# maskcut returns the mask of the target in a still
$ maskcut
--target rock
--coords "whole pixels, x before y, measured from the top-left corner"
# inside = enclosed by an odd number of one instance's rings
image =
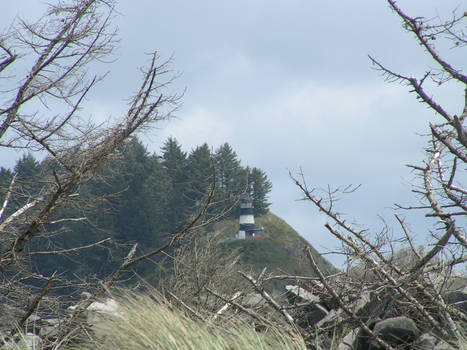
[[[350,307],[353,312],[357,314],[358,313],[362,312],[362,311],[371,301],[370,292],[366,291],[362,291],[362,293],[357,300],[356,300],[352,302]]]
[[[424,333],[415,341],[414,345],[414,349],[419,350],[432,350],[434,349],[437,342],[437,339],[432,335],[428,333]]]
[[[326,316],[324,316],[317,324],[316,322],[316,327],[321,328],[327,327],[340,322],[344,318],[343,314],[345,315],[342,309],[338,308],[339,309],[333,309],[328,312]]]
[[[467,287],[461,290],[458,290],[447,293],[445,297],[444,298],[446,303],[453,306],[465,314],[467,314]]]
[[[284,288],[288,291],[286,295],[291,304],[307,302],[311,304],[303,308],[301,314],[298,318],[298,325],[303,328],[315,325],[327,315],[328,315],[328,310],[324,306],[320,304],[320,298],[309,291],[302,288],[296,285],[288,285]]]
[[[374,333],[382,339],[386,341],[390,345],[395,346],[403,344],[407,344],[411,343],[419,336],[420,332],[417,327],[414,321],[404,316],[390,318],[377,322],[374,327]],[[379,347],[375,341],[371,340],[370,349],[379,349]]]
[[[257,307],[266,305],[266,301],[265,300],[261,295],[262,294],[254,293],[250,293],[246,295],[241,299],[241,304],[246,307],[255,308]]]
[[[340,342],[337,348],[337,350],[351,350],[355,349],[354,347],[357,336],[359,332],[359,328],[357,328],[348,333]]]
[[[368,350],[370,347],[371,338],[367,334],[363,329],[359,328],[356,331],[356,338],[353,345],[353,349],[358,350]],[[372,319],[367,322],[367,326],[370,330],[374,330],[375,324],[381,321],[381,319],[377,318],[373,319]]]
[[[453,350],[456,349],[445,342],[444,341],[440,341],[433,349],[434,350]]]
[[[42,349],[43,341],[39,336],[33,333],[27,333],[24,337],[23,342],[24,340],[24,344],[29,348],[27,349],[36,350]]]
[[[60,319],[56,318],[52,318],[48,319],[42,319],[40,328],[39,335],[44,338],[52,337],[57,336],[60,323]]]
[[[287,296],[290,303],[293,304],[297,302],[303,302],[303,301],[307,302],[318,303],[320,302],[320,298],[307,290],[296,285],[286,285],[285,288],[287,292]]]
[[[123,311],[118,303],[114,299],[110,298],[107,298],[102,301],[96,301],[90,304],[88,308],[84,311],[84,316],[87,322],[92,325],[108,317],[119,317],[125,319],[126,317]],[[69,306],[68,309],[70,311],[74,311],[79,305],[80,304]]]
[[[107,298],[102,302],[94,302],[88,307],[87,312],[87,320],[89,324],[93,324],[100,321],[106,317],[110,316],[123,318],[124,320],[125,316],[119,304],[115,300],[111,298]]]
[[[43,341],[40,337],[33,333],[28,333],[21,335],[19,339],[15,342],[10,340],[3,345],[1,349],[10,350],[19,350],[17,349],[26,350],[41,350],[43,346]]]
[[[303,317],[300,318],[299,325],[302,326],[311,326],[316,324],[325,317],[328,313],[328,312],[322,305],[315,303],[317,304],[312,304],[306,307]]]

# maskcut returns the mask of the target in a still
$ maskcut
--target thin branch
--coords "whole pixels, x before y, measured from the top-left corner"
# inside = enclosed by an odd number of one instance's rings
[[[394,349],[390,345],[374,333],[365,323],[346,306],[347,305],[342,299],[328,283],[325,277],[320,270],[313,257],[311,251],[309,247],[307,247],[306,252],[308,259],[313,269],[319,278],[324,287],[332,296],[339,304],[343,311],[359,324],[362,329],[370,336],[375,339],[376,342],[385,349],[390,350]]]
[[[427,38],[423,34],[424,29],[422,24],[415,19],[408,16],[396,5],[396,1],[392,0],[387,0],[390,6],[399,16],[404,22],[409,30],[414,33],[421,45],[423,45],[432,58],[442,67],[444,71],[448,72],[453,78],[467,85],[467,76],[461,73],[457,70],[452,67],[448,62],[441,58],[441,57],[429,43]]]
[[[234,293],[234,294],[229,300],[229,301],[222,306],[216,313],[212,318],[212,320],[215,320],[227,310],[232,303],[234,301],[239,297],[243,294],[242,293],[241,291],[238,291]]]
[[[102,244],[111,240],[111,238],[107,238],[97,242],[86,245],[81,246],[68,249],[49,251],[36,251],[30,252],[27,254],[32,256],[36,255],[45,255],[58,254],[62,254],[73,253],[82,250],[91,248]]]
[[[45,198],[41,197],[40,197],[36,199],[24,205],[24,206],[17,210],[13,213],[7,218],[6,218],[4,222],[0,224],[0,231],[4,230],[5,227],[14,220],[25,213],[27,211],[35,206],[41,201]]]
[[[33,301],[28,307],[27,311],[22,317],[18,323],[17,327],[14,327],[10,332],[10,336],[14,335],[15,334],[21,329],[28,318],[34,313],[37,308],[39,304],[39,303],[47,293],[50,288],[55,277],[55,273],[49,278],[48,278],[46,283],[41,292]]]
[[[15,174],[12,179],[11,181],[7,192],[1,209],[0,210],[0,221],[1,221],[6,208],[7,208],[11,194],[13,190],[14,185],[16,180],[17,174]],[[0,232],[1,230],[1,225],[0,227]]]
[[[241,275],[249,281],[258,293],[260,293],[263,298],[276,310],[280,313],[282,314],[285,319],[289,324],[294,325],[294,320],[292,316],[287,312],[285,308],[280,305],[265,291],[263,287],[258,284],[257,281],[250,276],[246,274],[241,271],[239,271],[240,276]]]

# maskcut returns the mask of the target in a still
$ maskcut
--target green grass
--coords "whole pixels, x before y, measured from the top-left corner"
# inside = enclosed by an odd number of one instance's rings
[[[269,238],[265,238],[261,239],[241,240],[224,243],[222,245],[227,251],[234,250],[240,254],[240,265],[247,269],[251,269],[255,271],[259,271],[267,266],[269,271],[282,270],[292,274],[299,274],[303,273],[301,266],[300,261],[289,254],[287,250],[276,242]]]
[[[250,270],[259,271],[266,266],[270,272],[280,270],[293,275],[315,275],[304,253],[304,248],[310,244],[303,238],[289,225],[283,220],[270,212],[256,219],[256,226],[260,227],[264,227],[264,238],[260,239],[229,241],[224,242],[221,247],[229,251],[236,250],[241,254],[240,263],[245,270]],[[230,219],[220,221],[213,226],[211,230],[220,234],[223,238],[234,237],[239,228],[238,219]],[[310,246],[316,261],[325,274],[336,272],[336,270],[328,261],[321,257],[315,249]]]

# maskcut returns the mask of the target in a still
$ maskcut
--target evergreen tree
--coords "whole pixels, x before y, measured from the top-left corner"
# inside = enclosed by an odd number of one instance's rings
[[[246,188],[245,186],[247,177],[244,170],[241,166],[236,154],[228,143],[223,143],[215,152],[214,157],[215,163],[217,184],[216,193],[216,202],[219,203],[216,207],[216,211],[221,211],[232,206],[238,197]],[[237,210],[232,210],[230,215],[235,216],[237,215]]]
[[[206,194],[212,181],[212,156],[208,144],[204,142],[204,144],[195,148],[189,155],[187,163],[187,173],[189,185],[188,197],[196,207],[199,203],[199,202]]]
[[[168,221],[171,225],[171,231],[176,232],[182,229],[190,213],[189,209],[191,202],[188,196],[189,186],[187,172],[187,157],[186,153],[182,151],[181,146],[175,138],[170,137],[164,144],[162,148],[162,164],[167,173],[171,183],[167,212]]]
[[[34,181],[35,177],[39,174],[39,164],[36,160],[32,154],[29,153],[24,155],[20,160],[18,160],[13,171],[18,174],[20,178],[24,181]]]
[[[143,187],[144,198],[143,203],[150,218],[151,232],[151,241],[147,243],[152,247],[153,247],[162,245],[171,229],[170,217],[167,214],[170,201],[171,185],[171,181],[158,156],[154,155],[148,160],[152,163],[151,172],[148,176]]]
[[[21,184],[22,189],[26,192],[31,192],[39,189],[38,183],[40,180],[40,172],[39,163],[32,154],[28,153],[18,160],[14,168],[14,173],[18,174],[17,175],[17,182]]]
[[[181,146],[175,138],[169,137],[162,147],[162,163],[168,174],[171,179],[176,183],[184,183],[186,180],[185,168],[187,164],[187,156],[186,152],[182,151]]]
[[[240,162],[238,159],[236,154],[228,143],[225,143],[216,150],[214,157],[216,166],[217,174],[217,180],[220,188],[226,193],[236,192],[238,189],[239,176],[242,171],[241,169]]]
[[[13,177],[13,174],[10,169],[4,168],[5,167],[0,167],[0,200],[4,200],[4,198],[8,190],[11,181]]]
[[[110,164],[117,177],[114,181],[113,191],[117,189],[120,194],[116,203],[115,223],[116,237],[122,241],[142,242],[147,241],[147,237],[151,231],[151,214],[146,211],[147,194],[144,190],[147,177],[153,172],[153,165],[149,160],[149,156],[145,147],[135,138],[128,141],[121,150],[122,154],[122,159],[114,163]]]
[[[268,195],[272,187],[271,181],[270,183],[265,172],[258,168],[254,167],[249,172],[249,182],[250,194],[252,198],[255,211],[256,215],[262,215],[268,212],[270,204],[272,204],[268,202]]]

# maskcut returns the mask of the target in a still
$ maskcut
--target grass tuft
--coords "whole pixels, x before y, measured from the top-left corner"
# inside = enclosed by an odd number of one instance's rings
[[[267,349],[302,350],[306,349],[304,342],[299,336],[294,337],[277,329],[269,329],[260,333],[256,332],[253,326],[240,322],[216,324],[191,319],[179,310],[174,308],[158,295],[148,295],[130,293],[119,299],[125,317],[108,317],[96,326],[96,340],[72,348],[76,350],[92,349],[109,350],[129,349],[136,350],[144,349],[211,350],[230,350]]]

